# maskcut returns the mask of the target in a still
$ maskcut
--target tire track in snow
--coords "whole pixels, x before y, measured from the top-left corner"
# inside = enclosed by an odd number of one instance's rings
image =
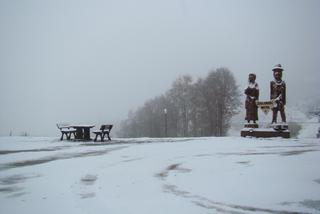
[[[41,158],[35,159],[26,160],[18,161],[2,164],[0,164],[0,171],[7,170],[15,168],[30,166],[42,164],[58,160],[63,160],[75,158],[79,158],[95,156],[99,156],[104,155],[110,152],[123,149],[129,147],[127,146],[120,146],[120,147],[104,149],[102,150],[97,150],[80,152],[72,153],[63,153],[51,156],[46,156]]]
[[[214,201],[202,196],[190,193],[190,192],[180,189],[178,186],[166,183],[167,184],[163,184],[163,191],[170,194],[190,200],[190,202],[197,206],[211,210],[215,210],[216,212],[234,214],[244,214],[250,212],[261,212],[275,214],[309,214],[305,212],[299,212],[283,210],[279,210],[264,208],[242,205],[232,204]],[[193,171],[190,169],[182,168],[180,163],[176,163],[168,166],[164,170],[159,173],[156,173],[155,176],[156,177],[164,181],[165,181],[171,172],[185,173]]]

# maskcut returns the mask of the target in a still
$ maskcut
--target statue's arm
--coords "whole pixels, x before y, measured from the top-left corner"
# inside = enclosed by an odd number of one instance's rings
[[[248,95],[248,89],[247,87],[244,91],[244,94]]]
[[[271,80],[270,85],[270,100],[272,100],[273,86],[273,82]]]
[[[287,83],[283,82],[283,95],[282,93],[283,104],[286,105],[286,84]]]

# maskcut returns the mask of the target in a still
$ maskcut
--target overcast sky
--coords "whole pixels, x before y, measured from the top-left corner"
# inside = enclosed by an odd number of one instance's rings
[[[279,62],[285,69],[283,78],[287,83],[288,105],[294,105],[298,102],[308,102],[313,98],[319,98],[320,60],[319,56],[320,44],[320,0],[241,0],[85,0],[19,0],[0,0],[0,135],[8,135],[11,129],[14,135],[26,131],[32,135],[44,136],[57,134],[55,124],[62,121],[91,124],[116,123],[127,116],[128,111],[142,105],[148,99],[165,92],[179,75],[189,74],[196,78],[205,76],[209,70],[221,67],[227,67],[234,73],[241,90],[245,86],[248,73],[256,73],[263,100],[268,98],[269,82],[272,78],[272,67]]]

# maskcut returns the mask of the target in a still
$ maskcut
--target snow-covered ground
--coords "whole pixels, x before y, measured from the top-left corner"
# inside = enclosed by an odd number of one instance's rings
[[[212,138],[160,139],[141,138],[137,139],[114,139],[111,144],[68,142],[61,142],[55,138],[4,137],[0,139],[0,213],[6,214],[39,213],[65,213],[72,214],[93,213],[129,214],[198,213],[320,213],[320,139],[262,139],[231,137]]]

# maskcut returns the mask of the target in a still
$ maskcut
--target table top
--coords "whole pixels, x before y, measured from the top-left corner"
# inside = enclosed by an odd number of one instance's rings
[[[71,125],[71,127],[76,128],[91,128],[95,127],[95,125],[81,124],[79,125]]]

